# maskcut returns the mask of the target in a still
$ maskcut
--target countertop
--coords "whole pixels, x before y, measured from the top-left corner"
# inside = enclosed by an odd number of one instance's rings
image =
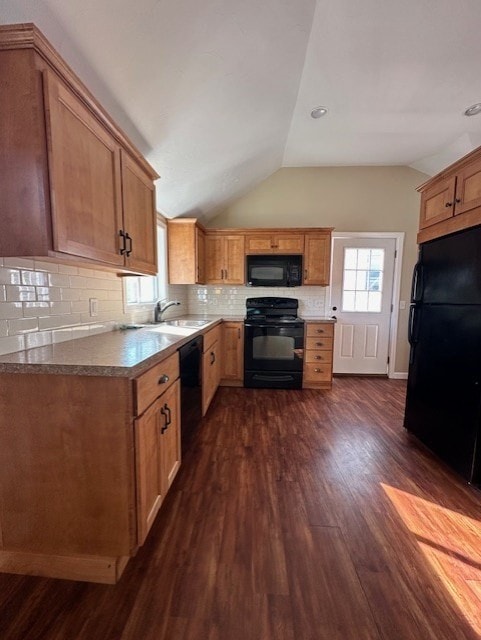
[[[141,328],[111,331],[91,336],[4,355],[0,356],[0,373],[17,373],[128,377],[135,377],[172,353],[191,339],[206,332],[222,321],[222,316],[210,316],[188,315],[181,318],[191,320],[206,320],[206,324],[199,328],[167,327],[163,325],[148,325]],[[235,318],[224,318],[229,321]]]
[[[187,320],[204,320],[207,324],[197,328],[190,328],[161,325],[140,325],[140,328],[111,331],[91,336],[4,355],[0,356],[0,373],[18,373],[126,377],[135,377],[173,353],[192,338],[204,333],[222,321],[243,321],[244,317],[185,315],[180,318]],[[308,322],[336,323],[335,318],[319,316],[303,318]]]
[[[320,316],[309,316],[311,317],[302,316],[306,323],[307,322],[314,322],[327,323],[331,323],[333,324],[337,322],[337,319],[332,317]]]

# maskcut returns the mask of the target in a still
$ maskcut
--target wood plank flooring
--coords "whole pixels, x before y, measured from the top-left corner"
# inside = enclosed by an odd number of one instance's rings
[[[406,434],[402,427],[405,382],[381,379],[337,378],[331,392],[220,388],[144,547],[129,564],[118,586],[109,586],[0,574],[0,639],[11,640],[480,640],[481,628],[481,493],[465,484]]]

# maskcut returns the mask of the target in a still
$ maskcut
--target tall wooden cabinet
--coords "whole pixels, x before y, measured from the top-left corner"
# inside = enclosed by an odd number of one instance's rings
[[[70,260],[113,268],[122,272],[153,273],[157,271],[154,192],[153,181],[157,175],[34,25],[0,25],[0,109],[2,116],[0,124],[0,256],[29,256]]]

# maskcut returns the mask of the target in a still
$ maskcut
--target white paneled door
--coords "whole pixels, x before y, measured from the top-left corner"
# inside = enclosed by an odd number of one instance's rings
[[[333,372],[345,374],[388,374],[389,341],[396,239],[392,238],[367,237],[333,238],[333,253],[331,299],[332,315],[337,317],[334,344]]]

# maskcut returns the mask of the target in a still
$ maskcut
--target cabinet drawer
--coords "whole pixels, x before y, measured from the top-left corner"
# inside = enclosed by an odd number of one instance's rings
[[[331,364],[320,364],[308,362],[304,362],[304,380],[312,382],[330,382],[332,377]]]
[[[334,323],[306,323],[306,336],[309,337],[319,336],[326,337],[333,337],[334,333]]]
[[[305,362],[310,363],[328,364],[332,363],[332,350],[325,350],[319,349],[311,350],[307,349],[304,353],[304,358]]]
[[[176,380],[179,376],[179,354],[176,352],[137,378],[134,382],[135,387],[136,409],[136,415],[142,414],[144,410]]]
[[[333,346],[333,337],[323,337],[322,335],[318,337],[306,337],[306,349],[311,350],[311,349],[316,350],[332,350]]]
[[[204,353],[210,349],[215,342],[220,340],[221,336],[221,325],[219,324],[204,334],[203,341],[203,351]]]
[[[315,338],[311,337],[306,338],[306,349],[322,350],[333,351],[333,337],[324,337],[320,336]]]

